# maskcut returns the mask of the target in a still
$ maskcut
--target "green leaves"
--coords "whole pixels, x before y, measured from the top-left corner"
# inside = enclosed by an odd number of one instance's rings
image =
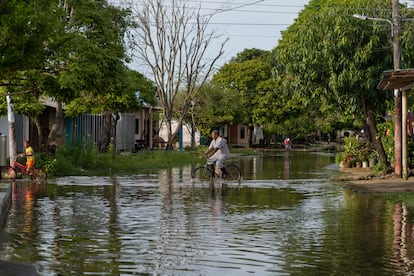
[[[390,2],[345,0],[339,1],[311,1],[312,5],[305,9],[298,21],[285,32],[277,48],[279,61],[285,69],[285,73],[289,74],[293,79],[292,83],[301,95],[329,99],[330,104],[339,104],[347,109],[364,111],[364,101],[369,99],[379,110],[383,108],[382,104],[385,100],[387,94],[376,91],[376,85],[379,81],[382,71],[388,68],[392,68],[389,38],[389,27],[384,29],[383,25],[364,22],[352,17],[356,10],[370,11],[376,9],[385,11],[391,7]],[[289,45],[301,45],[293,48]],[[313,8],[317,2],[318,9]],[[385,15],[387,19],[390,14]]]
[[[136,110],[140,105],[140,99],[135,95],[139,89],[149,102],[154,93],[153,85],[141,75],[133,75],[124,63],[128,60],[124,46],[124,34],[130,23],[128,19],[129,11],[110,6],[106,0],[83,0],[65,1],[65,6],[58,1],[41,0],[33,1],[12,0],[3,2],[0,6],[0,53],[2,57],[0,61],[0,71],[3,79],[0,84],[9,86],[8,92],[16,93],[16,111],[29,116],[37,115],[42,110],[38,108],[30,110],[24,106],[20,107],[28,98],[21,93],[31,93],[36,98],[29,100],[35,105],[40,95],[49,96],[60,102],[65,102],[71,109],[69,113],[73,115],[85,112],[91,112],[110,108],[115,111]],[[144,83],[146,88],[139,87]],[[151,89],[153,94],[147,94]]]
[[[246,50],[238,55],[233,61],[223,66],[213,77],[213,83],[221,88],[227,94],[229,94],[238,99],[238,101],[241,105],[235,108],[237,112],[236,120],[232,122],[251,126],[256,125],[253,119],[253,109],[262,96],[269,87],[266,83],[271,77],[271,69],[270,62],[266,59],[266,55],[270,56],[270,53],[258,51],[254,50]],[[246,58],[253,58],[249,60]]]

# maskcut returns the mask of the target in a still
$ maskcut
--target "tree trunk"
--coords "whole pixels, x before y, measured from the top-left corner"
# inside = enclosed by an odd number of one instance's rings
[[[173,141],[174,137],[172,131],[171,119],[169,118],[166,119],[167,137],[166,150],[172,150],[173,148]]]
[[[182,125],[184,117],[187,111],[188,110],[184,107],[181,116],[180,114],[180,118],[177,119],[178,125],[177,123],[177,127],[174,131],[172,128],[172,123],[173,119],[172,112],[166,112],[164,113],[167,130],[167,134],[168,140],[166,146],[166,150],[172,150],[174,145],[174,140],[179,132],[180,129]]]
[[[98,146],[98,151],[102,153],[106,152],[111,141],[112,119],[112,112],[110,111],[106,111],[102,114],[103,120],[103,129],[100,140],[99,139]]]
[[[248,148],[252,148],[253,140],[253,136],[254,128],[253,126],[249,126],[248,129],[247,137],[248,139]]]
[[[38,115],[37,117],[32,117],[31,119],[35,126],[36,126],[38,139],[37,144],[40,151],[44,151],[43,144],[42,126],[41,126]]]
[[[374,111],[372,110],[371,106],[367,105],[366,107],[367,117],[366,121],[369,127],[370,135],[372,137],[372,141],[374,146],[378,153],[380,162],[386,166],[387,168],[391,167],[387,159],[383,145],[381,141],[378,136],[378,133],[376,124]]]
[[[56,144],[55,140],[58,132],[61,128],[63,125],[64,118],[63,115],[63,107],[61,102],[59,100],[57,103],[55,119],[55,123],[51,126],[51,129],[48,135],[46,147],[47,152],[49,152],[51,146],[56,145]]]

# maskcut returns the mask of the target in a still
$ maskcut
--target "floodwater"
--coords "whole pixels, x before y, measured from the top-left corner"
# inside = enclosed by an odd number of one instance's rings
[[[266,155],[234,158],[243,171],[243,180],[240,186],[229,182],[226,187],[216,183],[214,192],[207,183],[193,182],[190,178],[191,166],[160,171],[157,175],[136,175],[117,177],[72,177],[53,179],[46,185],[19,180],[14,186],[11,208],[0,237],[0,259],[34,264],[40,275],[294,275],[414,275],[414,196],[410,194],[396,195],[401,201],[390,200],[391,195],[360,194],[345,190],[340,185],[329,181],[329,176],[337,172],[333,154],[323,153],[281,152]]]

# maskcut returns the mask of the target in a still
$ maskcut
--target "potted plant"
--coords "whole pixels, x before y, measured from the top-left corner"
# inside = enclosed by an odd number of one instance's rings
[[[374,167],[376,164],[378,160],[378,154],[376,150],[375,149],[371,149],[369,153],[368,159],[369,161],[369,167]]]
[[[362,163],[362,167],[365,168],[367,168],[369,165],[368,161],[369,159],[369,147],[367,145],[363,145],[360,149],[359,152],[359,156],[358,154],[359,159]]]
[[[350,136],[344,138],[345,145],[344,146],[344,166],[347,167],[349,163],[349,167],[354,166],[357,164],[359,158],[360,146],[361,144],[359,140],[355,137]]]

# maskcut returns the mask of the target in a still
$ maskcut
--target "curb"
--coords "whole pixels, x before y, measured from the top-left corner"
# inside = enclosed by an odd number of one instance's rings
[[[2,227],[4,223],[8,213],[11,203],[12,188],[12,184],[8,181],[7,182],[1,181],[0,182],[0,220]]]

